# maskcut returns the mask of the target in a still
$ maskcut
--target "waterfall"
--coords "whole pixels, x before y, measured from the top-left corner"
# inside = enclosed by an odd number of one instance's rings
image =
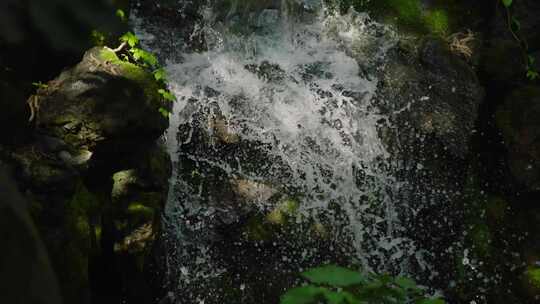
[[[247,292],[256,293],[266,281],[266,289],[272,289],[272,277],[287,278],[306,267],[319,263],[347,263],[367,270],[411,274],[411,267],[422,269],[429,268],[422,250],[405,233],[400,212],[408,203],[397,199],[404,183],[394,178],[399,162],[387,150],[380,134],[382,126],[389,126],[389,119],[379,111],[376,94],[379,82],[376,71],[384,68],[385,52],[397,42],[392,30],[369,19],[368,15],[352,11],[345,15],[336,15],[317,1],[242,1],[238,0],[206,5],[199,8],[202,20],[195,27],[190,39],[204,39],[202,52],[182,45],[180,34],[173,29],[154,31],[136,11],[133,21],[143,42],[162,57],[169,75],[169,87],[178,99],[171,114],[167,142],[174,165],[170,194],[164,221],[169,248],[169,264],[172,280],[170,288],[181,297],[189,297],[191,303],[228,303],[228,298],[245,299]],[[285,203],[293,201],[295,206],[290,225],[270,241],[261,237],[254,241],[249,235],[258,224],[252,218],[267,217]],[[248,187],[248,195],[237,194],[241,187]],[[284,279],[284,286],[294,279]]]

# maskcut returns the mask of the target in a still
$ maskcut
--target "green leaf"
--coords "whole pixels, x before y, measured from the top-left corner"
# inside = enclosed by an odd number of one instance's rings
[[[120,41],[125,42],[131,47],[133,48],[134,47],[139,43],[139,39],[131,32],[127,32],[127,33],[120,37]]]
[[[147,66],[157,66],[158,62],[156,57],[152,54],[144,50],[137,48],[131,48],[130,51],[132,53],[133,57],[136,61],[138,61]]]
[[[170,101],[176,101],[176,96],[169,91],[164,89],[159,89],[158,92],[165,100]]]
[[[340,287],[344,287],[361,284],[365,282],[366,278],[361,274],[357,272],[344,268],[336,266],[329,265],[312,269],[302,273],[302,276],[314,283],[321,284],[326,284],[331,286]]]
[[[341,293],[343,293],[347,301],[347,303],[352,304],[367,304],[367,302],[362,301],[357,298],[358,297],[348,292],[345,292],[345,291]]]
[[[282,296],[280,303],[283,304],[308,304],[313,303],[320,298],[326,289],[324,288],[312,286],[308,285],[308,286],[294,288],[290,290]]]
[[[521,24],[517,18],[514,17],[516,16],[512,16],[512,26],[513,30],[518,31],[521,29]]]
[[[417,285],[414,280],[404,277],[399,277],[394,280],[395,284],[404,289],[416,289],[417,287]]]
[[[116,12],[116,16],[119,17],[122,22],[125,22],[126,20],[126,16],[124,11],[120,9],[119,8]]]
[[[170,112],[166,109],[161,107],[157,110],[166,118],[169,118]]]
[[[106,37],[104,36],[106,35],[101,32],[96,30],[92,30],[91,35],[91,39],[95,46],[103,46],[105,43]]]
[[[359,304],[361,303],[359,299],[358,299],[352,294],[346,291],[337,291],[339,292],[328,290],[329,289],[324,289],[323,294],[328,303],[329,304]]]
[[[153,72],[153,74],[156,81],[160,81],[165,82],[167,81],[167,76],[166,71],[162,68],[159,69]]]
[[[505,7],[509,7],[511,6],[513,1],[511,0],[502,0],[502,2]]]
[[[535,80],[539,78],[540,76],[540,74],[536,71],[532,70],[528,70],[526,76],[527,78],[531,80]]]
[[[324,292],[324,296],[329,304],[344,304],[346,303],[346,299],[344,295],[341,293],[328,290],[327,290]]]

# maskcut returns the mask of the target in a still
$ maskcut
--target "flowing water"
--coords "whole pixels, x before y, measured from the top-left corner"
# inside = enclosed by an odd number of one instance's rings
[[[402,213],[408,204],[400,199],[407,183],[394,178],[399,161],[388,152],[380,135],[381,127],[389,127],[389,119],[381,113],[375,98],[378,84],[377,71],[384,68],[385,52],[396,43],[395,34],[389,29],[370,20],[367,15],[355,12],[340,16],[333,14],[317,1],[283,1],[258,7],[246,5],[250,1],[236,1],[223,6],[209,5],[200,7],[202,19],[190,37],[203,40],[204,49],[196,51],[184,44],[179,30],[171,29],[154,31],[140,18],[133,19],[144,42],[165,60],[171,90],[178,98],[171,113],[167,144],[174,163],[174,173],[164,222],[168,247],[169,287],[179,303],[250,303],[258,295],[263,303],[275,297],[294,280],[294,275],[306,267],[324,263],[338,263],[355,265],[369,271],[383,271],[413,275],[431,268],[425,260],[428,253],[406,234],[404,222],[410,218]]]

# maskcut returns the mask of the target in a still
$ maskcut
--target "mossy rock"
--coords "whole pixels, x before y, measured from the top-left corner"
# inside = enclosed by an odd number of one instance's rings
[[[166,102],[161,97],[158,92],[159,89],[163,87],[154,79],[153,75],[142,67],[127,61],[121,60],[118,57],[111,49],[105,48],[101,48],[99,51],[99,58],[104,61],[105,64],[111,64],[120,67],[120,75],[137,83],[143,88],[148,102],[161,104]]]
[[[482,12],[477,5],[472,5],[466,1],[453,0],[449,1],[400,0],[376,0],[366,1],[345,0],[340,1],[342,11],[351,5],[358,11],[367,11],[376,19],[382,22],[395,25],[401,33],[411,34],[420,36],[427,35],[436,35],[441,37],[445,37],[454,32],[462,30],[464,26],[469,26],[481,17]]]
[[[162,108],[169,109],[173,105],[162,98],[158,91],[161,87],[152,74],[139,66],[119,60],[115,53],[105,48],[96,47],[86,52],[81,62],[71,69],[65,71],[58,77],[48,83],[46,88],[37,95],[40,105],[39,117],[35,121],[44,133],[59,138],[69,145],[69,152],[87,150],[93,153],[91,161],[101,162],[119,153],[128,153],[140,142],[152,142],[161,136],[168,126],[168,118],[162,114]]]

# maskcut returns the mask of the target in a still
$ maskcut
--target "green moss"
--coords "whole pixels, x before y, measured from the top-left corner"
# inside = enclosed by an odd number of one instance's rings
[[[279,225],[283,225],[287,224],[290,217],[295,215],[299,207],[299,203],[296,199],[288,198],[278,204],[278,206],[267,215],[266,218],[267,221],[273,224]]]
[[[421,4],[419,0],[388,0],[389,5],[397,12],[400,19],[404,22],[411,24],[415,24],[418,20],[422,13],[422,9]]]
[[[146,221],[152,221],[154,218],[154,209],[137,202],[133,202],[128,206],[127,213],[131,218],[135,218],[139,220]]]
[[[148,72],[144,69],[132,63],[121,60],[118,57],[111,49],[103,48],[100,53],[100,58],[103,60],[116,65],[122,69],[122,76],[135,82],[139,84],[144,90],[145,95],[147,99],[156,102],[162,99],[158,92],[159,89],[161,88],[159,84],[154,78],[152,74]]]
[[[449,22],[447,13],[443,10],[436,10],[432,11],[428,11],[424,17],[424,21],[430,32],[436,34],[443,36],[447,35],[449,30]]]
[[[537,289],[540,289],[540,268],[531,266],[530,265],[525,273],[525,276],[528,282],[533,287]]]
[[[99,244],[101,240],[102,236],[102,226],[100,225],[96,225],[94,229],[95,236],[98,243]]]
[[[470,4],[465,2],[461,3],[457,0],[435,0],[428,3],[420,0],[339,0],[342,4],[342,12],[351,5],[358,11],[366,11],[376,18],[386,23],[394,24],[399,30],[409,34],[418,35],[434,34],[440,36],[445,36],[452,32],[460,29],[474,21],[479,17],[480,12],[475,12]]]

